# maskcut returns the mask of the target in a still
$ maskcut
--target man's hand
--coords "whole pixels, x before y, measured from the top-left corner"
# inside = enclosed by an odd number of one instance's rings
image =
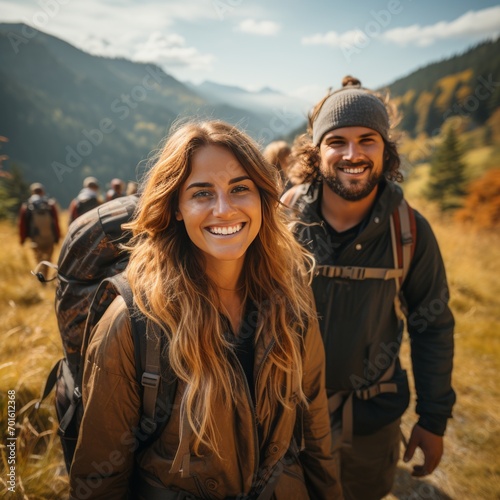
[[[416,477],[422,477],[432,473],[438,465],[441,459],[443,452],[443,437],[439,436],[428,431],[416,424],[413,428],[409,442],[404,455],[404,462],[411,460],[417,447],[421,448],[424,454],[424,464],[420,465],[414,465],[412,475]]]

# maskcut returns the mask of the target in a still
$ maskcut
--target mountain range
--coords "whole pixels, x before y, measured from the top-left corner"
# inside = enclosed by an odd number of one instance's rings
[[[21,24],[0,24],[0,134],[10,139],[2,152],[10,156],[10,161],[19,164],[28,182],[39,181],[45,184],[48,191],[65,206],[80,189],[83,178],[92,174],[105,183],[115,176],[132,181],[140,176],[148,158],[168,132],[173,122],[189,117],[218,118],[238,125],[263,144],[267,143],[287,133],[304,121],[308,105],[269,89],[254,93],[208,82],[198,86],[180,82],[155,65],[90,55],[57,38]]]
[[[10,163],[19,165],[27,182],[39,181],[45,184],[48,192],[64,206],[75,196],[86,176],[95,175],[105,185],[113,176],[132,181],[139,178],[173,123],[191,116],[222,119],[240,126],[263,145],[273,140],[290,135],[304,127],[309,104],[268,88],[255,92],[208,81],[198,85],[177,80],[156,65],[91,55],[57,38],[22,24],[0,24],[0,134],[10,139],[1,151],[10,157]],[[388,86],[403,111],[402,127],[410,134],[431,133],[449,116],[466,113],[474,123],[485,123],[499,106],[500,44],[499,40],[478,45],[465,54],[427,66]]]

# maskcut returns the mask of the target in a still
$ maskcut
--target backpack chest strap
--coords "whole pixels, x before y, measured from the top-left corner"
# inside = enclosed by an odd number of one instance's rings
[[[316,270],[316,274],[330,278],[340,278],[357,280],[372,279],[379,279],[388,280],[398,278],[403,276],[403,269],[385,268],[374,268],[350,266],[337,266],[323,265],[321,266],[317,266]]]

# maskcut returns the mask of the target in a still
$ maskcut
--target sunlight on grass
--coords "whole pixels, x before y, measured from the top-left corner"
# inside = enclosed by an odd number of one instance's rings
[[[424,200],[420,195],[425,184],[426,170],[424,165],[404,188],[412,206],[429,219],[438,240],[446,266],[450,287],[451,305],[456,318],[455,337],[455,352],[453,382],[457,395],[454,417],[449,423],[445,440],[445,454],[438,471],[413,487],[435,487],[432,496],[421,495],[413,498],[456,498],[493,499],[500,498],[500,460],[497,453],[500,448],[500,389],[497,382],[497,377],[500,370],[500,339],[498,335],[498,325],[500,321],[500,281],[500,235],[476,232],[473,228],[456,224],[450,216],[442,216],[433,205]],[[403,421],[404,432],[408,437],[417,418],[411,409],[405,415]],[[405,367],[410,367],[409,347],[407,339],[402,347],[402,360]],[[411,470],[407,465],[401,465],[402,472]],[[420,463],[415,458],[411,463]]]

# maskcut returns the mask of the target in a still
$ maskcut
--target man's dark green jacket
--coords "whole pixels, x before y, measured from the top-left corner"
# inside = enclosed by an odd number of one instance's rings
[[[402,337],[403,323],[397,316],[394,301],[396,290],[396,280],[331,278],[319,275],[314,278],[313,287],[326,353],[326,386],[329,393],[368,387],[378,380],[398,353]],[[454,319],[448,305],[449,293],[444,266],[439,247],[430,225],[422,215],[415,211],[416,223],[416,242],[409,272],[402,286],[402,292],[407,312],[407,326],[411,341],[411,353],[417,398],[416,410],[420,426],[438,435],[443,435],[455,401],[455,394],[451,386],[451,379],[454,345],[453,341]],[[314,254],[319,265],[327,265],[394,268],[390,229],[390,216],[399,204],[403,196],[401,189],[396,184],[383,181],[379,187],[379,195],[369,215],[361,225],[358,233],[351,242],[338,253],[334,252],[330,235],[319,209],[322,189],[320,183],[304,186],[304,192],[294,203],[301,221],[295,228],[297,239]],[[395,380],[398,384],[398,394],[382,394],[369,401],[354,400],[354,433],[364,434],[397,419],[408,407],[409,395],[406,375],[397,362]]]

